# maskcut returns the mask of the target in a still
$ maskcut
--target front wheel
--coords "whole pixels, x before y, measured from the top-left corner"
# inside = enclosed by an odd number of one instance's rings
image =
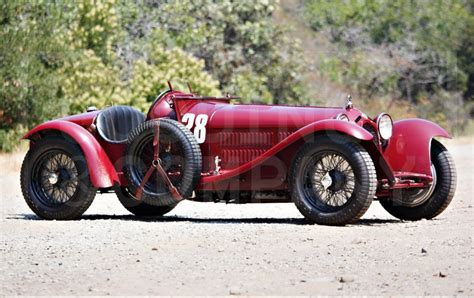
[[[456,172],[454,162],[451,156],[445,147],[437,141],[433,139],[431,147],[431,158],[433,182],[431,186],[425,189],[417,190],[401,190],[388,199],[379,200],[385,210],[395,217],[404,220],[409,220],[416,221],[424,218],[429,219],[434,218],[446,209],[454,196],[456,185]]]
[[[343,225],[357,221],[368,209],[374,197],[377,184],[375,168],[370,156],[361,145],[346,137],[334,135],[320,138],[313,143],[308,143],[298,152],[290,172],[290,189],[292,197],[298,209],[307,219],[318,224],[335,225]]]

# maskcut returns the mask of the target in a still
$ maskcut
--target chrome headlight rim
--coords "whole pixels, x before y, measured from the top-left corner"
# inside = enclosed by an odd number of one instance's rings
[[[376,123],[379,135],[382,140],[387,141],[392,137],[393,131],[393,120],[391,116],[389,114],[384,112],[384,113],[379,114],[377,117]],[[390,126],[388,130],[387,123],[390,123]],[[389,122],[386,121],[389,120]]]
[[[344,113],[339,113],[336,117],[337,120],[346,121],[346,122],[350,122],[350,120],[348,116]]]

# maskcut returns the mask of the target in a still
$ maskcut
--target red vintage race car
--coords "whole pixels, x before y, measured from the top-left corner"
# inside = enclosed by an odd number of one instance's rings
[[[376,198],[391,215],[406,220],[430,219],[441,213],[453,199],[456,183],[456,174],[453,160],[445,147],[433,137],[449,137],[448,133],[436,124],[422,119],[405,119],[393,123],[387,112],[371,118],[354,107],[349,99],[344,107],[302,107],[275,105],[231,104],[231,96],[217,97],[198,96],[192,93],[173,90],[170,83],[170,89],[160,94],[152,104],[146,115],[129,106],[112,106],[99,111],[90,109],[85,113],[46,122],[29,131],[23,138],[32,141],[21,170],[21,184],[24,197],[30,208],[39,216],[46,219],[75,219],[80,217],[90,205],[97,192],[114,191],[125,208],[137,216],[163,216],[183,200],[244,203],[294,202],[299,210],[309,221],[321,224],[340,225],[356,222]]]

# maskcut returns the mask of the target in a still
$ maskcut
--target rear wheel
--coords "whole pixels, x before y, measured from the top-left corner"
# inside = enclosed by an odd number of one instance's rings
[[[26,202],[33,212],[42,218],[49,219],[65,220],[78,218],[85,212],[92,202],[95,196],[97,190],[92,185],[90,180],[85,158],[77,145],[65,139],[56,137],[48,137],[40,140],[34,144],[28,152],[23,162],[21,172],[21,188]]]
[[[390,199],[379,200],[383,207],[393,216],[403,220],[419,220],[424,218],[429,219],[434,218],[446,209],[454,196],[456,185],[456,172],[454,162],[451,156],[445,147],[437,141],[433,139],[431,147],[431,155],[433,182],[431,186],[425,189],[419,190],[398,190]]]
[[[298,152],[290,172],[290,189],[292,197],[299,211],[309,220],[319,224],[336,225],[343,225],[357,221],[366,211],[374,198],[377,182],[375,169],[371,158],[364,148],[347,137],[340,136],[320,137],[313,143],[308,143]]]
[[[120,187],[115,190],[117,196],[123,207],[133,214],[139,216],[162,216],[174,209],[176,205],[166,206],[155,206],[139,201],[130,193],[128,189],[124,187]]]

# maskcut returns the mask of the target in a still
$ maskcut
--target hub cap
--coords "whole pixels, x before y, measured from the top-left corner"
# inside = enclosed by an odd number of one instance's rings
[[[49,183],[53,185],[57,183],[59,178],[57,174],[55,173],[50,173],[48,177],[48,179]]]
[[[328,172],[327,174],[322,177],[321,182],[321,183],[324,188],[324,189],[328,189],[333,183],[333,181],[331,177]]]

